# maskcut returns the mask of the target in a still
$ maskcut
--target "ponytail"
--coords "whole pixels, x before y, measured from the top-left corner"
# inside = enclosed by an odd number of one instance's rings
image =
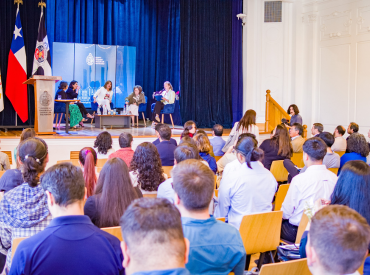
[[[247,154],[246,159],[247,166],[252,169],[251,165],[250,164],[251,161],[258,161],[262,160],[264,155],[264,151],[261,149],[257,147],[255,147],[252,151]]]
[[[97,179],[95,171],[96,161],[97,163],[97,158],[96,153],[94,149],[90,147],[85,147],[80,151],[79,156],[79,160],[81,164],[82,164],[84,169],[83,173],[85,181],[85,185],[87,189],[87,197],[89,197],[93,195]]]
[[[264,154],[263,150],[257,147],[258,143],[256,139],[248,136],[239,140],[235,148],[236,151],[245,157],[245,161],[248,167],[248,168],[252,169],[251,164],[249,164],[253,161],[259,161],[263,158]]]

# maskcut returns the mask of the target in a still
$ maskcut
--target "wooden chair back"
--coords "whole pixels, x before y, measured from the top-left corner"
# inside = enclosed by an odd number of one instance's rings
[[[306,214],[304,212],[303,214],[300,223],[298,227],[298,229],[295,243],[298,244],[300,243],[302,236],[304,232],[307,227],[309,220]]]
[[[279,245],[283,211],[270,211],[272,212],[260,213],[252,214],[243,216],[241,224],[239,230],[247,255],[259,253],[276,250]]]
[[[112,227],[102,228],[100,229],[116,237],[121,241],[122,241],[122,237],[121,228],[120,226],[115,226],[117,227]]]
[[[14,256],[17,248],[19,245],[21,241],[24,241],[22,240],[29,238],[27,237],[22,237],[18,238],[14,238],[12,244],[12,260]]]
[[[155,193],[149,194],[151,193],[147,194],[143,194],[143,197],[146,198],[157,198],[157,194]]]
[[[77,159],[78,161],[79,157],[79,151],[70,151],[70,159],[72,160],[73,159]]]
[[[215,156],[216,163],[222,156]]]
[[[215,192],[215,196],[218,197],[218,191],[220,190],[216,189],[213,191]]]
[[[98,159],[97,161],[97,165],[95,166],[99,167],[103,167],[108,160],[109,159]]]
[[[276,211],[281,210],[282,204],[283,203],[290,186],[290,184],[281,184],[279,187],[278,192],[277,190],[275,201],[275,205],[274,210]]]
[[[297,166],[300,168],[303,168],[304,166],[303,157],[303,153],[293,153],[293,156],[291,157],[291,161]]]
[[[172,177],[171,174],[172,169],[173,171],[173,166],[162,166],[163,169],[165,174],[167,174],[168,178],[171,178]]]
[[[341,157],[344,153],[345,155],[345,151],[338,151],[334,152],[336,153]]]
[[[64,163],[62,162],[67,162],[71,163],[76,166],[79,166],[79,160],[77,159],[73,159],[69,160],[61,160],[57,161],[57,164]]]
[[[338,174],[338,172],[339,168],[327,168],[328,170],[332,172],[336,175]]]
[[[295,260],[284,262],[274,263],[272,264],[262,265],[261,271],[260,271],[259,275],[287,275],[285,274],[294,275],[311,275],[311,273],[309,270],[307,263],[307,259],[298,259],[300,260]]]
[[[283,160],[276,160],[278,161],[273,161],[271,166],[270,171],[274,176],[277,182],[283,182],[288,180],[288,172],[284,166],[283,164]]]
[[[226,220],[226,218],[224,217],[219,217],[221,218],[217,218],[215,219],[223,222],[227,221]]]
[[[12,152],[10,151],[1,151],[4,153],[8,155],[10,165],[12,165]]]
[[[1,178],[6,171],[0,171],[0,178]]]

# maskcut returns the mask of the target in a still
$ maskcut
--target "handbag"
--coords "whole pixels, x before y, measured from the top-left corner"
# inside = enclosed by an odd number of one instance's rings
[[[234,145],[236,140],[237,140],[239,135],[238,136],[238,132],[237,134],[230,136],[229,137],[227,141],[222,149],[222,150],[225,154],[229,148],[229,147]]]
[[[282,245],[277,248],[277,252],[278,258],[280,261],[285,261],[296,260],[301,258],[299,252],[299,244],[293,244],[291,245]]]

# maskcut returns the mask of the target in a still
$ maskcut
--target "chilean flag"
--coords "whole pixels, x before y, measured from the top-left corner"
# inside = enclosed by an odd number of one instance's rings
[[[18,115],[24,123],[28,120],[28,105],[27,84],[21,84],[27,80],[26,67],[26,56],[22,29],[19,11],[18,7],[17,12],[15,26],[11,47],[8,58],[8,65],[6,85],[6,95],[9,99]]]

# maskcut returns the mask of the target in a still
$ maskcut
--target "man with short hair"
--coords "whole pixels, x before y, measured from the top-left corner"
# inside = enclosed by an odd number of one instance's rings
[[[127,165],[129,167],[130,167],[130,163],[133,157],[134,153],[132,149],[132,145],[133,139],[132,135],[130,133],[122,132],[119,137],[119,141],[120,149],[113,153],[108,156],[108,159],[115,158],[113,157],[118,157],[122,159]]]
[[[127,275],[190,275],[189,271],[184,267],[188,260],[189,245],[189,241],[184,238],[181,221],[181,216],[177,208],[166,199],[154,198],[141,198],[132,202],[125,212],[120,221],[123,240],[121,244],[123,255],[123,265]]]
[[[359,130],[359,125],[357,123],[353,122],[351,122],[348,127],[347,129],[347,133],[350,135],[345,139],[348,140],[349,136],[354,133],[357,133]]]
[[[291,139],[291,141],[294,153],[302,153],[303,151],[302,147],[305,140],[302,136],[303,134],[303,129],[302,125],[298,123],[294,123],[290,129],[289,128],[289,132]]]
[[[22,241],[19,245],[14,256],[9,274],[125,274],[121,264],[123,257],[120,248],[120,243],[117,238],[101,230],[94,225],[88,217],[84,215],[83,207],[86,194],[85,182],[81,169],[69,163],[62,163],[53,166],[46,171],[41,177],[41,186],[45,191],[47,198],[48,207],[53,218],[49,225],[42,231],[37,234]]]
[[[197,148],[197,147],[192,144],[186,143],[182,143],[184,144],[181,144],[175,149],[174,154],[174,159],[175,157],[174,164],[174,168],[181,162],[188,159],[197,159],[199,162],[199,152]],[[174,200],[174,197],[175,193],[172,186],[173,184],[173,178],[171,177],[159,185],[157,193],[157,198],[165,198],[172,202],[173,204]]]
[[[314,215],[311,221],[310,230],[308,234],[308,240],[306,248],[307,258],[307,263],[310,270],[313,275],[326,275],[359,274],[357,270],[359,269],[368,253],[368,247],[370,240],[370,228],[365,218],[355,211],[347,206],[341,205],[331,205],[323,208]]]
[[[167,124],[162,124],[159,128],[158,130],[160,143],[156,145],[162,164],[162,166],[173,166],[174,164],[174,152],[177,146],[171,143],[170,141],[172,133],[170,128]]]
[[[312,138],[313,137],[315,137],[322,132],[323,132],[324,128],[322,124],[320,123],[314,123],[311,129]]]
[[[336,127],[336,128],[333,135],[334,135],[335,141],[333,145],[331,147],[332,151],[337,152],[341,152],[346,151],[347,145],[347,141],[343,137],[346,131],[344,127],[340,125]]]
[[[210,139],[210,142],[213,148],[214,155],[217,156],[223,156],[224,154],[224,152],[222,150],[226,143],[226,141],[222,138],[223,130],[223,126],[219,124],[215,124],[213,127],[213,133],[212,131],[213,137],[214,138]]]
[[[291,242],[295,242],[297,231],[306,203],[313,203],[319,198],[329,200],[335,186],[337,180],[337,176],[326,168],[327,167],[323,164],[323,160],[327,152],[327,147],[323,140],[317,137],[307,139],[303,146],[303,158],[305,165],[307,168],[305,172],[298,175],[293,178],[282,206],[283,218],[281,233],[281,238]]]
[[[156,140],[152,142],[155,145],[159,144],[160,142],[159,138],[160,136],[158,132],[159,128],[164,124],[158,123],[155,126],[155,131],[157,138]],[[177,141],[175,139],[171,138],[170,139],[171,144],[175,145],[176,147],[177,145]]]
[[[246,258],[246,254],[242,240],[239,231],[231,225],[217,220],[209,215],[208,208],[214,195],[214,174],[207,166],[196,160],[189,159],[182,162],[175,167],[172,173],[173,177],[173,187],[175,191],[175,203],[180,211],[182,218],[183,231],[185,236],[190,242],[189,260],[185,267],[193,274],[228,274],[233,271],[236,275],[242,275],[244,271]]]

